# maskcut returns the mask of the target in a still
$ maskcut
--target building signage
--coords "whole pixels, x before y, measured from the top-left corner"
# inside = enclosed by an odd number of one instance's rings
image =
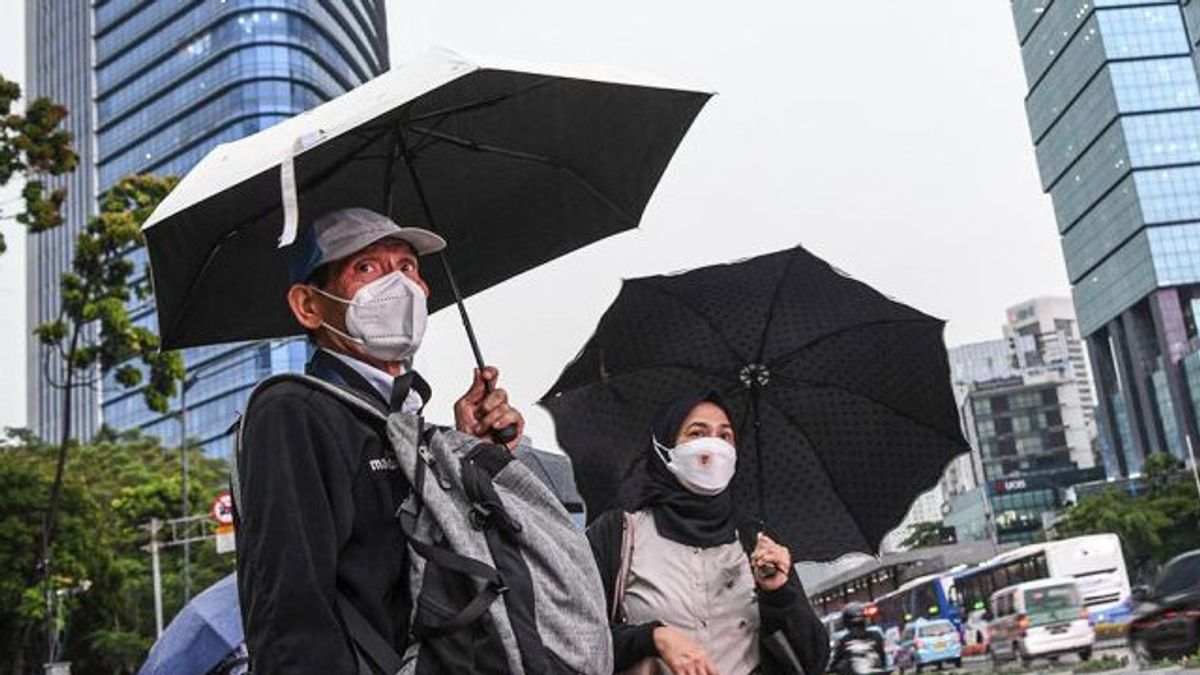
[[[1011,492],[1023,491],[1028,488],[1027,481],[1023,478],[1015,478],[1013,479],[1005,479],[996,481],[994,489],[996,493],[1001,494]]]

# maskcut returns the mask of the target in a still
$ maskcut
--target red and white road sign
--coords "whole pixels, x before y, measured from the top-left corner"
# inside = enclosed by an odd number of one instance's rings
[[[221,493],[213,501],[210,513],[216,522],[221,525],[232,525],[234,520],[233,513],[233,503],[232,498],[229,492],[226,491]]]

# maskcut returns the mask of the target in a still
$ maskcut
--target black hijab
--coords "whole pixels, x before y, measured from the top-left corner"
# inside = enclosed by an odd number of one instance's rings
[[[622,501],[624,509],[630,512],[650,508],[658,531],[663,537],[684,545],[705,548],[736,541],[735,511],[730,487],[715,496],[698,495],[684,488],[666,466],[659,452],[654,446],[653,438],[666,447],[673,447],[683,422],[699,403],[710,402],[722,409],[732,422],[733,418],[726,403],[716,391],[708,391],[678,398],[668,403],[660,412],[652,429],[653,439],[647,439],[647,449],[642,458],[633,466],[626,496]]]

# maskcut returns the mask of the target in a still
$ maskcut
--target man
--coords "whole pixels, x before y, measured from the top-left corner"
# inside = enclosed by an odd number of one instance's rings
[[[383,424],[356,412],[332,395],[297,382],[281,382],[256,395],[246,414],[238,463],[242,495],[239,507],[238,550],[239,592],[252,671],[258,675],[356,673],[356,656],[335,603],[340,592],[399,654],[405,651],[412,605],[407,583],[408,553],[394,515],[409,490],[395,459]],[[447,246],[436,234],[417,228],[405,228],[365,208],[337,210],[316,220],[295,248],[287,303],[317,349],[307,367],[308,374],[352,390],[384,411],[420,412],[430,396],[430,388],[410,366],[424,333],[427,286],[421,275],[420,258]],[[457,430],[489,441],[493,432],[514,424],[520,433],[525,423],[502,389],[487,390],[499,380],[494,367],[475,372],[469,389],[453,406]]]
[[[868,630],[868,621],[866,607],[860,603],[851,603],[843,609],[842,618],[846,633],[838,640],[829,672],[851,675],[885,671],[887,662],[883,638],[880,633]]]

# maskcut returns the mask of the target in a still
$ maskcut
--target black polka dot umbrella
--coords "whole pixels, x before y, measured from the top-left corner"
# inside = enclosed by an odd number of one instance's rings
[[[743,517],[760,519],[790,547],[796,560],[829,560],[851,551],[875,553],[883,536],[901,521],[916,496],[935,485],[948,461],[969,449],[961,434],[943,339],[943,322],[893,300],[842,273],[801,247],[730,264],[707,267],[684,273],[627,280],[591,338],[541,401],[554,417],[559,444],[573,459],[577,481],[591,518],[616,505],[617,492],[633,464],[646,450],[653,417],[665,401],[706,388],[720,391],[733,408],[739,453],[733,494]]]

